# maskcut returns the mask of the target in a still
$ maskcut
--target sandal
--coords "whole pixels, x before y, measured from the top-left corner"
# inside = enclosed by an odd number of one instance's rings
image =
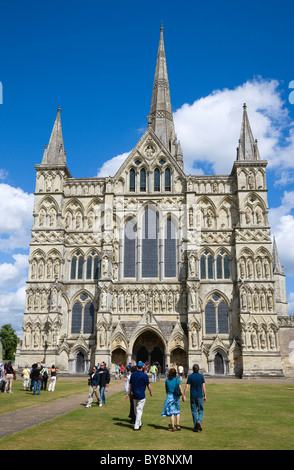
[[[175,432],[175,427],[172,427],[172,432]]]
[[[177,426],[176,429],[177,431],[181,431],[181,430],[180,426]]]

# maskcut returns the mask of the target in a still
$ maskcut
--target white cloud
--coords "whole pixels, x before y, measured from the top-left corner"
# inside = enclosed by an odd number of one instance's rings
[[[250,122],[254,137],[258,139],[261,158],[267,160],[272,167],[287,168],[291,165],[293,169],[294,133],[290,132],[286,140],[283,133],[286,127],[290,125],[287,108],[285,108],[278,89],[279,82],[272,80],[264,80],[260,78],[245,83],[232,90],[227,89],[215,91],[208,96],[200,99],[191,104],[185,104],[175,112],[174,119],[177,135],[181,142],[184,156],[185,173],[195,173],[194,166],[200,167],[202,162],[210,164],[216,174],[227,174],[231,171],[236,155],[236,150],[240,134],[243,110],[242,105],[246,103]]]
[[[253,134],[258,141],[261,158],[269,161],[269,167],[278,168],[279,172],[284,171],[277,182],[278,185],[286,184],[294,179],[294,175],[289,174],[289,169],[294,169],[294,127],[289,118],[289,112],[280,94],[278,81],[259,78],[248,81],[233,89],[214,90],[211,94],[196,101],[192,104],[185,103],[174,114],[175,129],[183,150],[184,158],[184,169],[187,174],[207,174],[207,163],[215,174],[229,174],[235,161],[242,120],[243,104],[246,103]],[[113,176],[130,152],[116,156],[105,162],[98,172],[98,176]]]
[[[11,255],[15,261],[15,264],[9,263],[4,263],[0,264],[0,289],[4,287],[7,288],[17,287],[24,284],[27,278],[28,268],[28,255],[18,254]]]
[[[103,177],[114,176],[115,174],[128,156],[130,152],[126,152],[124,153],[116,156],[105,162],[102,167],[99,170],[98,168],[98,172],[97,176],[99,177]]]
[[[28,249],[30,238],[30,233],[33,221],[33,208],[34,196],[25,192],[20,188],[15,188],[7,184],[2,183],[0,186],[0,198],[1,202],[0,209],[0,251],[9,252],[19,248]]]
[[[25,304],[25,291],[26,287],[22,286],[14,292],[0,292],[0,326],[7,324],[11,324],[14,329],[15,329],[18,336],[22,336],[22,330],[21,328],[23,320],[23,315]]]

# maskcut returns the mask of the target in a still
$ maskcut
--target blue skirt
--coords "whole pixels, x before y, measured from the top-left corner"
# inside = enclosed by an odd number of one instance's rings
[[[175,397],[173,393],[172,392],[168,392],[163,408],[161,416],[166,417],[170,417],[168,416],[180,414],[180,397]]]

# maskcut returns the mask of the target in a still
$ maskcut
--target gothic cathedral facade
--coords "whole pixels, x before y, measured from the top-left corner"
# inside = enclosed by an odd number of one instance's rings
[[[236,159],[230,175],[196,176],[184,174],[183,154],[175,133],[172,111],[162,27],[161,29],[150,112],[146,131],[115,175],[109,177],[72,178],[66,163],[59,108],[49,143],[45,150],[42,163],[36,166],[36,185],[23,328],[23,338],[18,348],[16,362],[20,366],[39,360],[69,373],[87,372],[90,366],[105,360],[112,372],[116,364],[144,361],[160,363],[162,368],[171,364],[183,365],[188,372],[197,362],[204,373],[237,376],[283,376],[279,336],[279,317],[288,315],[284,272],[280,264],[276,244],[271,242],[268,215],[266,176],[267,162],[260,158],[257,141],[253,137],[245,104]]]

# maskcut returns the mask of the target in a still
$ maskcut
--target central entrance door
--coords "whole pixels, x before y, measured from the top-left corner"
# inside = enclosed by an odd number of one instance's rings
[[[164,358],[165,348],[163,342],[159,336],[155,333],[150,331],[146,331],[139,336],[135,342],[133,349],[133,358],[137,363],[138,361],[147,362],[151,365],[155,362],[159,363],[161,367],[161,370],[164,370]]]

